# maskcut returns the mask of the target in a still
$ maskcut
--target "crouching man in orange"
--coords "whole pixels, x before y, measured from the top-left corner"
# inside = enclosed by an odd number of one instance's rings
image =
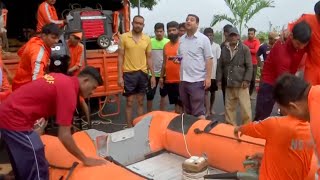
[[[257,138],[261,138],[266,140],[264,155],[262,159],[259,176],[259,180],[290,180],[305,179],[310,171],[311,161],[313,154],[313,145],[310,130],[308,104],[308,99],[309,85],[301,79],[298,78],[293,75],[285,74],[279,78],[274,87],[273,97],[280,106],[282,112],[285,112],[286,116],[278,117],[271,117],[261,121],[255,122],[235,128],[234,131],[236,138],[243,134]],[[318,91],[318,98],[320,94],[320,87],[311,90],[309,96],[309,107],[315,100],[314,91]],[[319,118],[314,120],[319,122]],[[319,104],[315,107],[319,107]]]
[[[44,26],[41,33],[40,37],[34,37],[29,40],[23,47],[19,49],[18,54],[20,57],[18,68],[13,81],[12,88],[13,91],[25,84],[41,77],[46,73],[48,66],[51,53],[51,47],[59,41],[60,30],[58,26],[52,23]]]
[[[78,33],[73,33],[71,34],[69,39],[68,42],[67,42],[70,54],[70,61],[69,68],[67,74],[70,75],[74,76],[78,75],[82,67],[82,63],[84,62],[84,48],[83,44],[81,44],[82,37],[82,33],[80,32],[76,32]],[[90,122],[90,115],[88,106],[85,100],[81,95],[79,98],[79,102],[82,110],[88,122],[89,120]]]
[[[79,73],[82,66],[82,64],[84,60],[84,46],[80,42],[82,38],[82,33],[80,32],[76,33],[72,33],[69,38],[68,42],[67,42],[70,53],[70,62],[68,72],[68,74],[72,75],[76,75]]]

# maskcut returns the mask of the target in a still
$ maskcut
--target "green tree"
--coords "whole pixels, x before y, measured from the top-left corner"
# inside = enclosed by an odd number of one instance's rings
[[[158,5],[156,4],[160,1],[158,0],[140,0],[140,7],[142,8],[146,8],[150,10],[152,10],[155,5]],[[138,0],[130,0],[132,7],[138,7]]]
[[[213,26],[219,22],[220,22],[225,20],[230,22],[231,23],[239,29],[239,33],[242,34],[242,31],[243,27],[247,27],[247,23],[251,20],[253,16],[263,9],[267,8],[274,7],[274,1],[272,0],[224,0],[226,4],[229,8],[232,13],[232,17],[229,16],[225,14],[220,14],[214,15],[211,24],[211,26]]]
[[[222,43],[222,39],[223,33],[222,31],[215,31],[214,34],[214,40],[212,40],[216,43],[221,44]],[[200,27],[199,31],[202,33],[204,32],[205,27]]]
[[[267,39],[268,41],[268,32],[264,32],[260,31],[261,32],[256,33],[256,37],[259,39],[260,43],[262,43],[266,42]]]
[[[215,31],[214,36],[214,42],[220,44],[222,43],[223,32],[221,31]]]

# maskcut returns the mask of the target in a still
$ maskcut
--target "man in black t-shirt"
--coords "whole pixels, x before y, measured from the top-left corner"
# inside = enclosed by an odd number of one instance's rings
[[[267,59],[268,54],[269,54],[271,49],[277,40],[280,38],[278,33],[274,32],[270,32],[268,36],[268,38],[269,42],[267,43],[263,43],[259,48],[258,53],[257,51],[257,55],[259,58],[262,54],[263,57],[263,60],[266,61]]]

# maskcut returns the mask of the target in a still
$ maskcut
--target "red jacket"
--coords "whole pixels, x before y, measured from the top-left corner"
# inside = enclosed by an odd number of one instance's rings
[[[273,85],[278,77],[287,72],[294,74],[296,73],[301,63],[303,57],[306,51],[306,49],[300,50],[295,49],[293,46],[291,38],[288,38],[286,42],[285,43],[281,43],[281,41],[277,41],[271,50],[264,64],[264,66],[262,72],[262,81],[271,85]]]
[[[258,39],[254,38],[253,40],[249,40],[249,39],[244,41],[244,44],[249,47],[252,59],[252,63],[253,65],[257,65],[257,53],[259,49],[260,45],[260,41]]]

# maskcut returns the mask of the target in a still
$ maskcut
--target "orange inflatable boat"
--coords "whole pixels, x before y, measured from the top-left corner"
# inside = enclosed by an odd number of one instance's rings
[[[232,126],[216,122],[217,121],[200,120],[192,116],[185,115],[183,116],[173,113],[155,111],[135,119],[134,124],[134,128],[127,129],[109,134],[92,129],[75,133],[73,136],[77,144],[84,152],[87,156],[95,156],[106,157],[110,159],[110,163],[106,165],[97,167],[85,167],[74,157],[68,153],[57,138],[49,135],[43,135],[42,140],[45,145],[45,149],[46,157],[50,165],[50,179],[88,180],[109,179],[118,180],[153,179],[158,180],[177,179],[181,179],[183,173],[182,169],[182,165],[185,160],[191,156],[205,156],[210,167],[208,171],[211,174],[227,172],[246,171],[243,164],[247,157],[257,153],[263,153],[264,145],[264,140],[243,136],[240,142],[234,138]],[[308,179],[313,179],[316,171],[316,160],[314,156],[312,163],[312,167]]]

